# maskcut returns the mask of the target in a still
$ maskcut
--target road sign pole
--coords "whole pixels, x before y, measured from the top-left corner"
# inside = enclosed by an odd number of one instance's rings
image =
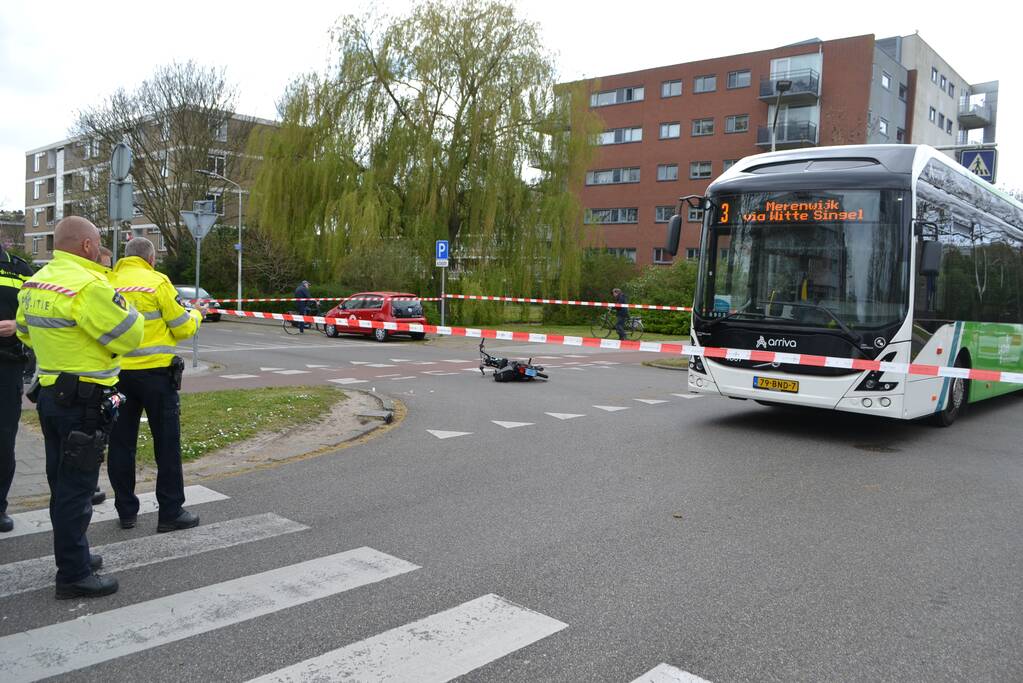
[[[195,283],[195,296],[197,300],[200,298],[200,278],[201,256],[201,238],[196,238]],[[198,366],[198,358],[199,354],[198,349],[199,326],[197,326],[195,333],[192,338],[192,356],[193,360],[192,367],[195,368]]]
[[[441,326],[445,326],[446,299],[445,295],[446,277],[446,268],[441,268],[442,273],[441,278],[441,299],[440,303],[441,317]]]

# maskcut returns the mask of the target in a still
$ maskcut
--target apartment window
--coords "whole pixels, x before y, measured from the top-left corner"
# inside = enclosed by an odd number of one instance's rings
[[[734,165],[738,162],[738,159],[727,159],[723,161],[723,172],[728,170]]]
[[[953,83],[949,81],[948,88],[948,93],[950,97],[955,97],[955,87]]]
[[[723,261],[727,261],[729,253],[729,251],[727,248],[724,248],[720,249],[720,259]]]
[[[599,107],[644,100],[644,87],[640,86],[621,88],[613,90],[603,91],[595,93],[591,93],[590,103],[591,107]]]
[[[736,133],[747,132],[749,129],[749,114],[744,114],[742,115],[735,115],[726,117],[725,124],[726,122],[725,133]]]
[[[35,209],[33,215],[33,226],[37,228],[40,224],[40,215],[44,213],[45,209]]]
[[[946,77],[944,75],[940,76],[940,82],[939,86],[943,91],[947,89],[947,81]]]
[[[162,252],[167,250],[166,248],[165,239],[162,233],[159,235],[159,239],[158,250]]]
[[[587,210],[585,218],[585,223],[600,224],[633,224],[638,222],[638,208],[633,207],[629,208],[614,208],[592,209]]]
[[[165,178],[169,177],[169,155],[167,151],[162,151],[158,153],[158,158],[160,165],[160,175]]]
[[[888,132],[889,126],[888,121],[883,118],[880,118],[878,124],[878,129],[880,134],[886,137],[888,136]]]
[[[661,97],[666,98],[680,96],[682,93],[682,81],[680,80],[662,81],[661,90]]]
[[[65,193],[70,193],[73,189],[73,180],[74,176],[70,173],[66,173],[63,177],[63,185]]]
[[[751,85],[751,70],[740,70],[738,71],[733,71],[728,73],[727,80],[727,88],[731,89],[747,87]]]
[[[905,143],[905,130],[901,128],[897,128],[896,139],[897,143]]]
[[[656,264],[670,264],[672,260],[672,256],[668,253],[666,249],[662,247],[653,247],[653,262]]]
[[[636,248],[607,248],[606,252],[612,255],[627,259],[634,263],[636,262]]]
[[[953,133],[953,122],[951,118],[949,118],[946,122],[946,131],[949,135]]]
[[[674,181],[678,179],[678,164],[662,164],[657,166],[657,181]]]
[[[891,75],[886,72],[882,71],[881,76],[881,86],[887,90],[891,90],[891,79],[892,79]]]
[[[943,113],[939,113],[938,115],[938,119],[937,124],[939,128],[940,129],[944,129],[945,125],[945,117]]]
[[[215,204],[215,212],[219,215],[224,215],[223,198],[222,193],[214,192],[206,194],[205,199],[208,201],[213,201]]]
[[[42,238],[36,237],[32,237],[32,249],[31,253],[34,255],[38,255],[39,251],[39,244]]]
[[[208,155],[207,164],[207,170],[218,174],[222,176],[226,173],[226,155]]]
[[[625,183],[636,183],[640,182],[640,169],[637,167],[607,169],[587,172],[586,185],[620,184]]]
[[[47,179],[46,184],[47,192],[47,196],[50,197],[54,196],[56,187],[56,178],[52,177]]]
[[[627,128],[617,128],[602,132],[599,136],[597,143],[600,145],[607,145],[629,143],[642,141],[642,127],[631,127]]]
[[[687,222],[699,223],[703,221],[703,209],[692,207],[688,207],[687,214]]]
[[[63,216],[66,217],[74,214],[74,209],[72,203],[66,202],[63,206]]]
[[[700,253],[699,248],[686,248],[686,258],[689,260],[695,260],[699,259]]]
[[[52,253],[54,246],[54,234],[50,234],[46,236],[46,250]]]
[[[710,178],[712,173],[712,161],[695,161],[690,163],[690,179],[699,179]]]
[[[55,206],[50,206],[45,208],[46,214],[46,220],[47,224],[52,224],[55,220]]]
[[[33,169],[36,173],[40,172],[42,159],[45,157],[45,153],[38,153],[34,156],[33,163]]]
[[[675,206],[657,206],[655,209],[655,223],[667,223],[675,213]]]
[[[928,116],[931,123],[935,122],[936,120],[937,113],[935,108],[934,107],[930,107]]]
[[[92,184],[93,180],[93,169],[86,169],[82,174],[82,184],[83,190],[87,191],[91,189]]]
[[[680,123],[675,122],[673,123],[664,123],[660,124],[660,133],[659,137],[662,139],[675,138],[680,138]]]
[[[697,119],[692,121],[692,136],[702,136],[713,135],[714,131],[714,118],[705,118],[703,119]]]
[[[170,140],[171,132],[171,123],[169,119],[165,118],[160,121],[159,125],[160,135],[160,140],[165,142]]]
[[[100,149],[101,142],[99,138],[92,138],[87,143],[87,153],[86,158],[92,158],[99,157],[101,153],[101,147]]]
[[[702,93],[716,91],[716,75],[709,75],[707,76],[699,76],[694,78],[694,84],[693,93]]]
[[[46,154],[47,156],[47,168],[52,169],[56,166],[56,150],[48,150]]]
[[[932,66],[931,71],[931,81],[935,83],[939,82],[938,81],[938,70]]]
[[[41,196],[43,184],[44,186],[45,181],[41,180],[36,180],[33,185],[33,199],[39,199]]]
[[[215,133],[215,140],[222,142],[226,142],[228,138],[228,121],[224,121],[217,126]]]
[[[899,83],[898,96],[904,103],[907,99],[908,93],[908,88],[905,84]]]

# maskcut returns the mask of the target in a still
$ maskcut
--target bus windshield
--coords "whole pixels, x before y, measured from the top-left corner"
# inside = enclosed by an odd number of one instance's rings
[[[907,192],[892,190],[802,190],[782,192],[753,192],[712,196],[702,242],[700,275],[696,297],[696,316],[710,320],[760,320],[775,323],[848,330],[874,328],[898,322],[908,313],[909,243]]]

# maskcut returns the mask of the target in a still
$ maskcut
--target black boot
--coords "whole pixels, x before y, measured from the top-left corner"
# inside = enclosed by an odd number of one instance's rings
[[[115,593],[118,589],[118,582],[116,578],[101,576],[97,574],[93,574],[80,581],[67,584],[57,583],[55,597],[59,600],[66,599],[99,597]]]
[[[14,526],[13,519],[9,515],[5,514],[0,514],[0,532],[9,532],[13,530]]]
[[[186,529],[198,526],[199,522],[199,516],[186,510],[182,509],[178,516],[171,520],[158,522],[157,532],[160,533]]]

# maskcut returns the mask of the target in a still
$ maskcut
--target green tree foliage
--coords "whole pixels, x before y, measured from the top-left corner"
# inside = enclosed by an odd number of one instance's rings
[[[534,25],[517,18],[511,5],[485,0],[465,0],[458,3],[422,2],[406,16],[381,22],[370,17],[345,17],[335,31],[337,57],[325,73],[308,75],[291,84],[281,103],[281,128],[254,136],[251,151],[260,160],[251,207],[258,224],[272,239],[292,245],[298,257],[311,264],[309,278],[428,293],[437,289],[432,246],[437,238],[451,241],[452,273],[460,292],[489,292],[499,285],[507,293],[567,295],[579,286],[583,240],[580,205],[571,188],[581,184],[592,150],[592,137],[602,124],[587,109],[582,85],[556,87],[555,66]]]
[[[626,288],[631,302],[679,306],[691,306],[694,299],[697,262],[683,259],[678,259],[670,266],[653,266],[645,269],[641,275],[629,283]],[[643,318],[645,329],[651,332],[684,336],[689,334],[691,314],[686,312],[641,310],[635,313]]]

